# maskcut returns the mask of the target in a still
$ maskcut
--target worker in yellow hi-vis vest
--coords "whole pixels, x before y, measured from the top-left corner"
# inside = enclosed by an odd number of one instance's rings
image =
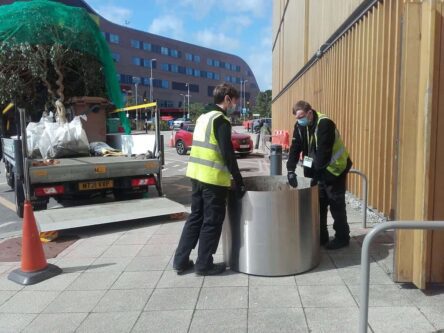
[[[298,187],[295,169],[301,153],[303,153],[304,176],[312,178],[312,184],[319,184],[320,221],[320,243],[330,249],[338,249],[349,245],[350,233],[346,212],[345,194],[346,190],[346,178],[352,164],[348,151],[344,145],[334,122],[325,115],[312,109],[311,105],[305,101],[298,101],[293,108],[293,113],[297,119],[294,130],[289,156],[287,163],[288,181],[291,186]],[[329,207],[334,221],[335,238],[330,241],[327,226],[327,215]]]
[[[197,120],[193,135],[192,147],[186,175],[191,178],[192,186],[192,195],[191,212],[184,226],[182,233],[174,258],[173,266],[179,276],[194,268],[196,273],[202,275],[212,275],[219,274],[225,271],[226,267],[224,263],[213,263],[213,255],[217,249],[225,216],[227,195],[233,178],[237,193],[241,198],[245,192],[245,189],[231,142],[231,125],[226,115],[235,110],[240,93],[231,85],[224,83],[215,87],[213,93],[215,106],[213,110],[200,116]],[[199,240],[198,255],[195,266],[189,256],[191,251],[196,245]]]

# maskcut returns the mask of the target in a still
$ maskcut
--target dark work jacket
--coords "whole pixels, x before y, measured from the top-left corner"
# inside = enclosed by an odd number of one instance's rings
[[[237,161],[232,144],[231,137],[231,133],[232,129],[229,121],[223,117],[217,117],[213,123],[215,136],[217,140],[220,151],[225,163],[235,182],[237,187],[244,186],[243,181],[238,165]],[[213,110],[221,111],[226,117],[226,111],[214,104]]]
[[[300,126],[296,121],[294,128],[292,142],[290,148],[289,157],[287,163],[287,171],[294,171],[299,160],[300,155],[302,151],[303,156],[309,156],[313,158],[313,164],[312,168],[304,167],[304,176],[328,183],[334,182],[338,178],[326,170],[332,157],[332,152],[335,139],[336,124],[330,119],[323,119],[319,124],[317,131],[317,138],[318,140],[316,148],[316,141],[314,135],[316,129],[318,117],[315,111],[312,124],[307,126]],[[348,172],[352,165],[352,161],[348,159],[346,168],[343,174]]]

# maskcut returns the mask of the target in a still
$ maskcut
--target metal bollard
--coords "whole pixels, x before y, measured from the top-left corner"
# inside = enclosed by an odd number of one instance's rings
[[[270,155],[270,175],[282,175],[282,145],[277,144],[273,144],[272,146],[271,144]]]

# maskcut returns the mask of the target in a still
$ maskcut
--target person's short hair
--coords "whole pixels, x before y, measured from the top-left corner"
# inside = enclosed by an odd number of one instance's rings
[[[293,113],[295,113],[299,110],[304,110],[302,111],[309,112],[307,111],[313,110],[312,109],[311,105],[308,102],[301,100],[297,102],[296,102],[293,108]]]
[[[238,91],[235,87],[231,85],[226,83],[223,83],[216,86],[213,91],[214,102],[215,104],[219,104],[223,102],[225,98],[226,94],[227,95],[232,99],[238,99],[240,95]]]

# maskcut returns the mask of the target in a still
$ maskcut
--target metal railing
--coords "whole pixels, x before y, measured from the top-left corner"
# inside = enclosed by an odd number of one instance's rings
[[[362,195],[363,199],[362,208],[362,226],[363,228],[367,228],[366,224],[367,222],[367,218],[368,198],[368,183],[366,175],[360,171],[356,169],[352,169],[348,172],[361,176],[362,180]]]
[[[368,318],[369,296],[369,287],[370,269],[369,252],[370,246],[373,240],[380,232],[392,229],[444,229],[444,221],[395,221],[393,222],[387,222],[379,224],[372,229],[365,237],[363,242],[361,256],[361,267],[360,302],[359,333],[367,333],[368,327]]]

